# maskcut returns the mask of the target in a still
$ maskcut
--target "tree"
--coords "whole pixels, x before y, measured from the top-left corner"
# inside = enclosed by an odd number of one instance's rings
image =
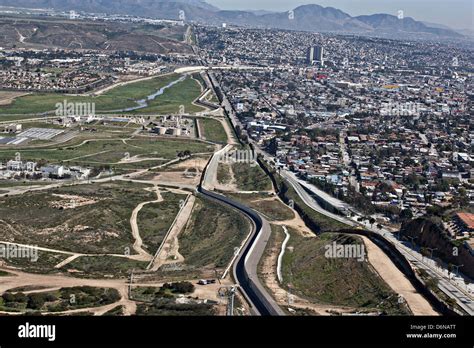
[[[12,294],[7,292],[3,294],[2,297],[5,303],[6,302],[15,302],[15,296]]]
[[[404,209],[400,214],[400,219],[403,221],[407,221],[412,219],[413,218],[413,214],[411,210],[409,209]]]
[[[433,292],[438,286],[438,279],[434,278],[429,278],[425,283],[428,289],[432,290]]]
[[[27,305],[27,308],[38,310],[42,308],[45,302],[42,294],[30,294],[29,297]]]

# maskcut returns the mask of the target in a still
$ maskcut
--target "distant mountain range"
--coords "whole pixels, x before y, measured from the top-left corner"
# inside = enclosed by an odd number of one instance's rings
[[[221,10],[203,0],[0,0],[0,5],[5,6],[44,9],[52,8],[60,10],[73,10],[94,13],[123,14],[168,19],[179,19],[179,11],[184,11],[187,20],[216,25],[224,23],[249,27],[262,28],[270,28],[322,32],[327,31],[336,32],[377,34],[384,33],[400,36],[404,33],[421,34],[431,36],[456,37],[464,37],[460,33],[440,25],[424,23],[409,17],[403,19],[387,14],[366,15],[353,17],[339,9],[314,5],[304,5],[287,12],[245,11],[231,11]]]

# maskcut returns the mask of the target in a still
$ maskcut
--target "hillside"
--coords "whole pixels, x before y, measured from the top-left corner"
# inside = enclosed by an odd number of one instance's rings
[[[80,49],[95,49],[124,51],[129,50],[162,54],[178,52],[179,53],[191,53],[190,47],[182,42],[186,27],[180,26],[169,27],[165,26],[139,25],[120,23],[111,23],[80,21],[53,20],[6,18],[0,18],[0,47],[25,47],[42,48],[46,47]]]
[[[91,0],[87,1],[73,0],[2,0],[2,5],[16,7],[50,9],[52,8],[65,11],[72,10],[94,13],[118,14],[178,20],[180,12],[184,12],[187,21],[194,21],[207,24],[219,25],[223,23],[256,28],[272,28],[289,30],[312,31],[322,31],[359,33],[379,35],[384,34],[399,37],[402,33],[419,34],[423,36],[464,37],[460,34],[450,29],[437,26],[429,26],[421,22],[408,17],[401,20],[398,17],[386,14],[379,14],[353,17],[339,9],[312,4],[299,6],[291,11],[270,13],[263,11],[222,11],[202,0]]]
[[[424,218],[419,218],[405,224],[404,225],[401,230],[401,236],[407,237],[416,237],[416,244],[422,247],[437,249],[435,256],[440,258],[445,263],[456,265],[464,265],[461,270],[465,274],[474,279],[474,256],[470,254],[467,248],[463,245],[454,244],[448,236],[446,231],[439,224],[432,220]],[[454,256],[452,250],[457,247],[459,252],[459,256]]]

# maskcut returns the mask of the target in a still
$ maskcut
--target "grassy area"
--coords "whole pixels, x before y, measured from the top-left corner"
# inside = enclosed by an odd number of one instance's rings
[[[131,112],[129,113],[142,114],[170,114],[179,113],[181,105],[184,106],[184,113],[193,113],[205,110],[202,107],[192,104],[201,94],[201,88],[198,82],[188,77],[185,80],[165,90],[164,93],[148,103],[148,107],[140,109]]]
[[[0,240],[9,241],[14,240],[19,243],[39,246],[73,252],[86,253],[110,253],[123,254],[134,242],[131,232],[130,219],[133,210],[139,203],[156,200],[156,196],[153,192],[147,191],[152,186],[119,181],[99,184],[89,184],[64,187],[42,191],[30,192],[27,199],[23,196],[0,197],[0,214],[4,223],[0,224]]]
[[[132,83],[114,88],[97,97],[81,96],[71,96],[63,94],[49,93],[51,94],[33,94],[18,98],[10,105],[0,106],[0,114],[35,114],[53,111],[56,109],[55,104],[64,102],[64,100],[75,103],[96,103],[96,112],[102,112],[123,109],[133,107],[137,105],[134,100],[139,100],[144,98],[179,78],[178,74],[170,74],[143,81]],[[4,119],[0,116],[0,120]]]
[[[75,287],[71,288],[62,288],[56,291],[35,293],[26,295],[22,293],[4,293],[0,299],[0,309],[8,311],[21,312],[60,312],[85,308],[98,307],[104,306],[116,302],[120,299],[120,295],[116,289],[88,287]]]
[[[209,141],[227,144],[228,140],[227,135],[224,128],[221,123],[217,120],[213,119],[202,119],[202,118],[197,121],[201,124],[201,129],[203,129],[203,136]]]
[[[73,273],[75,277],[96,278],[108,278],[112,277],[117,278],[125,278],[129,276],[132,270],[145,270],[148,264],[148,262],[137,261],[124,258],[109,256],[98,256],[96,257],[79,257],[64,267],[63,269],[74,270],[75,272]]]
[[[188,282],[166,283],[160,288],[152,287],[137,287],[132,290],[132,295],[133,299],[143,302],[137,306],[137,315],[146,316],[152,315],[165,316],[209,316],[215,314],[214,305],[200,302],[190,296],[194,291],[194,285]],[[179,303],[176,301],[178,296],[186,296],[186,303]]]
[[[307,238],[303,237],[290,228],[291,237],[287,245],[292,251],[285,252],[282,268],[285,288],[291,283],[292,292],[311,301],[318,303],[354,307],[369,312],[379,312],[391,315],[403,315],[409,314],[408,309],[398,303],[398,297],[375,272],[367,261],[360,262],[355,258],[329,258],[325,256],[326,246],[335,242],[339,245],[354,244],[364,244],[360,238],[341,234],[326,234],[316,238]]]
[[[77,165],[97,167],[102,167],[106,166],[132,170],[142,168],[147,168],[161,164],[166,160],[171,160],[177,158],[177,153],[188,150],[194,153],[213,152],[213,148],[204,143],[200,142],[171,139],[141,137],[128,140],[115,139],[95,140],[90,140],[74,145],[63,145],[58,148],[48,147],[49,146],[34,148],[10,149],[0,150],[0,161],[5,162],[15,157],[15,153],[20,152],[23,160],[44,161],[50,164],[58,164]],[[125,157],[127,153],[132,157],[136,156],[147,159],[155,159],[146,161],[133,163],[120,163]]]
[[[254,166],[244,163],[236,163],[232,165],[232,168],[238,189],[242,191],[268,191],[272,190],[273,186],[271,181],[262,169],[257,164],[253,165]]]
[[[138,301],[148,302],[152,302],[156,298],[172,298],[176,295],[190,294],[194,292],[195,287],[192,283],[188,282],[175,282],[173,283],[166,283],[160,287],[133,287],[131,292],[133,300]]]
[[[124,314],[125,307],[121,305],[116,307],[115,307],[109,311],[108,311],[102,315],[104,316],[123,316]]]
[[[56,273],[60,272],[54,268],[56,265],[66,259],[68,255],[56,253],[47,252],[38,250],[37,255],[38,259],[36,261],[32,258],[20,257],[4,259],[0,258],[0,261],[4,261],[8,266],[19,268],[23,271],[30,273],[49,274]],[[32,243],[33,246],[37,243]]]
[[[238,201],[251,208],[261,213],[270,219],[268,220],[281,221],[290,220],[295,218],[295,215],[291,209],[285,205],[275,197],[271,195],[264,193],[241,194],[239,193],[226,193],[226,196]]]
[[[11,275],[11,274],[5,271],[0,270],[0,277],[12,276]]]
[[[193,75],[192,73],[192,78],[198,81],[204,90],[206,88],[206,84],[204,79],[203,78],[200,73],[194,73]]]
[[[222,207],[221,205],[208,200],[198,199],[197,198],[192,215],[185,230],[181,235],[179,239],[180,247],[179,251],[184,256],[186,264],[198,267],[226,267],[234,255],[234,248],[239,247],[250,231],[250,224],[243,216],[229,208]]]
[[[217,181],[221,184],[228,184],[232,181],[232,177],[230,172],[231,168],[229,164],[224,163],[220,163],[218,164],[217,175]]]
[[[180,204],[185,201],[187,195],[180,195],[168,192],[164,192],[162,195],[164,201],[147,205],[140,211],[137,219],[141,237],[142,237],[144,243],[144,247],[149,253],[154,254],[158,249],[163,241],[164,238],[176,217],[180,209]]]
[[[195,302],[186,304],[182,304],[176,303],[176,299],[172,298],[156,298],[153,302],[153,304],[139,304],[137,307],[137,315],[140,316],[211,316],[215,314],[214,306],[210,304],[198,303]]]

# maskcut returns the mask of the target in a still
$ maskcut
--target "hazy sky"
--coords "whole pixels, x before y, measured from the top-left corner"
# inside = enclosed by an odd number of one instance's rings
[[[474,29],[474,0],[313,0],[208,0],[206,1],[222,9],[237,9],[241,10],[256,9],[261,9],[277,11],[283,11],[292,9],[300,5],[314,3],[327,7],[334,7],[343,10],[351,15],[355,15],[379,13],[387,13],[397,15],[398,10],[403,10],[406,16],[420,20],[442,24],[459,29]]]

